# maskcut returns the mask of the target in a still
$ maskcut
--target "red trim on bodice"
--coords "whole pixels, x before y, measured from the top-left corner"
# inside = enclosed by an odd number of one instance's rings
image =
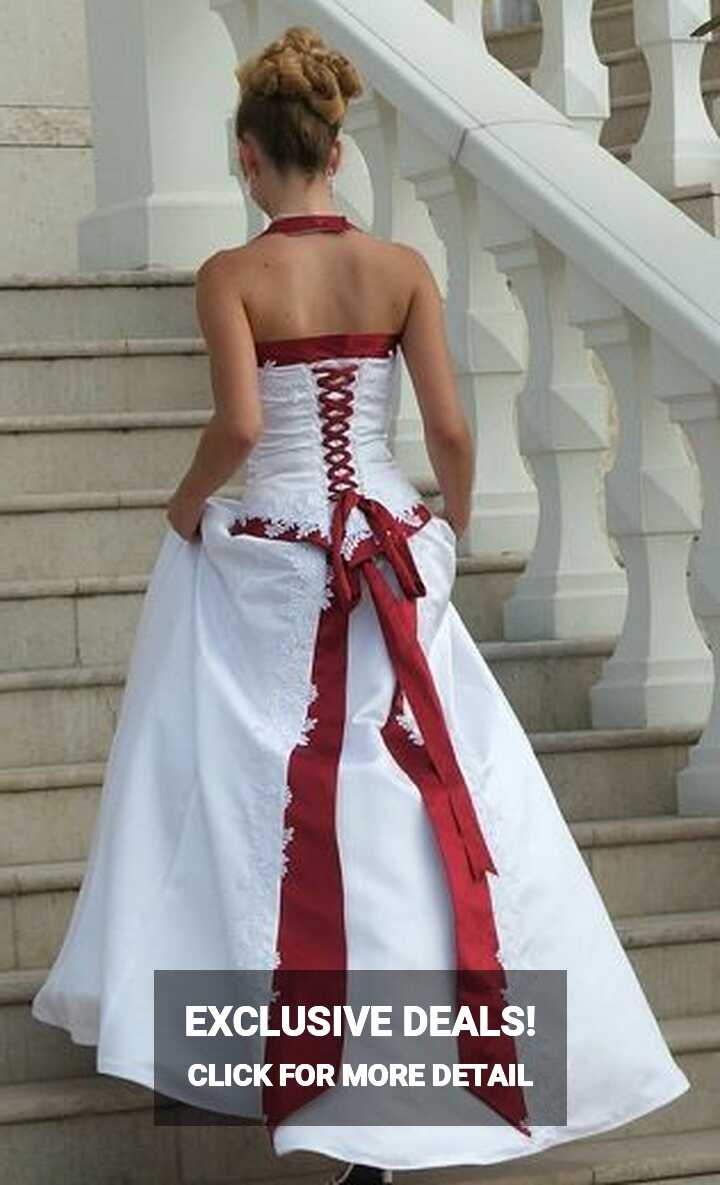
[[[306,363],[341,357],[385,357],[394,352],[400,340],[400,333],[349,333],[323,334],[284,339],[270,339],[255,343],[257,363],[261,365],[268,361],[273,361],[279,365]]]
[[[326,213],[311,213],[280,216],[272,220],[269,224],[257,237],[261,237],[274,233],[303,233],[323,231],[333,233],[341,233],[349,229],[362,230],[342,214],[333,212]]]

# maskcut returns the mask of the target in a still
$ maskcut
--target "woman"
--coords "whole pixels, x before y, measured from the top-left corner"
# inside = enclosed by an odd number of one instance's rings
[[[439,292],[423,256],[406,245],[379,241],[344,217],[333,205],[332,180],[341,159],[340,131],[348,100],[362,91],[356,68],[309,29],[293,27],[237,72],[243,92],[236,119],[239,158],[252,197],[271,222],[243,247],[216,252],[197,272],[197,309],[209,352],[215,411],[168,509],[168,526],[146,594],[82,890],[62,950],[33,1007],[34,1015],[98,1046],[97,1069],[194,1099],[180,1084],[159,1083],[153,1056],[152,974],[155,969],[261,968],[270,974],[270,1002],[298,989],[283,973],[323,973],[328,1002],[345,1001],[349,970],[444,974],[456,1004],[478,1001],[476,971],[496,1007],[505,972],[563,969],[567,976],[567,1013],[559,1047],[567,1074],[567,1113],[559,1121],[531,1115],[530,1097],[516,1084],[454,1088],[443,1123],[434,1122],[423,1093],[371,1104],[365,1122],[339,1122],[333,1087],[247,1092],[237,1113],[263,1117],[277,1153],[310,1148],[347,1162],[337,1179],[356,1185],[387,1179],[392,1169],[503,1161],[616,1127],[677,1098],[690,1084],[670,1053],[527,737],[451,603],[456,541],[469,523],[473,448],[454,381]],[[444,507],[432,515],[389,451],[388,435],[400,348],[412,378]],[[490,1047],[462,1033],[454,1050],[462,1063],[479,1063]],[[247,483],[240,500],[214,494],[245,462]],[[268,1035],[264,1060],[278,1064],[292,1048]],[[517,1053],[515,1043],[502,1037],[503,1065]],[[333,1037],[326,1048],[337,1067],[343,1049]],[[200,1105],[224,1109],[216,1095]]]

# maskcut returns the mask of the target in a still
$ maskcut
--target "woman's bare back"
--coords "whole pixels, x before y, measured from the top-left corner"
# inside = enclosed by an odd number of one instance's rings
[[[401,333],[405,324],[417,275],[413,259],[415,253],[404,245],[381,240],[357,228],[338,233],[316,232],[288,235],[277,233],[256,237],[241,247],[225,252],[227,263],[256,341],[340,333]]]

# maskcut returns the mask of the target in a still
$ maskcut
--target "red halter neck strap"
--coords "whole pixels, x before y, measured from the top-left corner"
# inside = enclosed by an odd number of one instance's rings
[[[317,231],[326,231],[332,233],[340,233],[349,229],[359,229],[343,214],[328,213],[304,214],[281,216],[273,220],[261,234],[280,233],[290,234]]]

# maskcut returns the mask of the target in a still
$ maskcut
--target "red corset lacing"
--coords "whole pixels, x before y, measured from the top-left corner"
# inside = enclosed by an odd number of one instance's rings
[[[322,441],[329,495],[332,499],[345,490],[358,488],[355,476],[350,439],[350,423],[353,409],[354,391],[353,382],[357,373],[358,363],[351,363],[341,366],[320,365],[311,367],[317,379]]]

